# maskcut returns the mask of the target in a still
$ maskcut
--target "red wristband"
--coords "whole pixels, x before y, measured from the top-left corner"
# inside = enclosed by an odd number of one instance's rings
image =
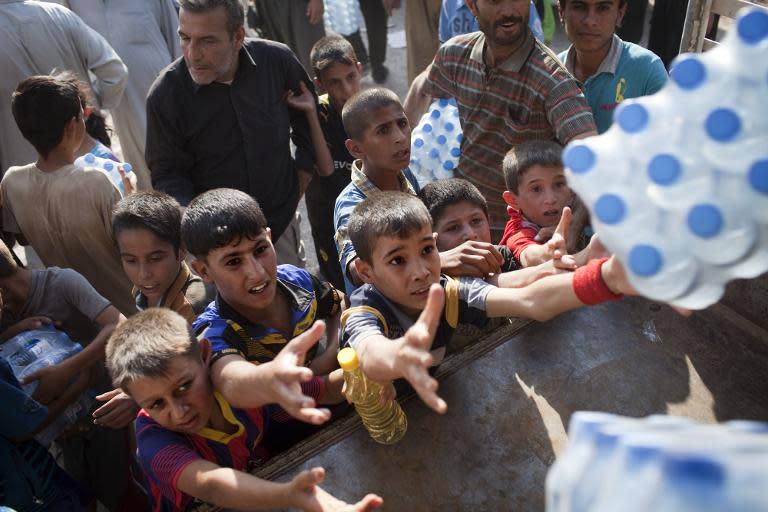
[[[601,270],[602,266],[608,258],[591,260],[587,265],[578,268],[574,273],[572,284],[574,292],[579,300],[586,305],[595,305],[603,302],[620,299],[623,295],[613,293],[608,287],[602,277]]]

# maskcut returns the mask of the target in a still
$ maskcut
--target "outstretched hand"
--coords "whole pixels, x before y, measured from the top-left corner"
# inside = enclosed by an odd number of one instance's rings
[[[74,376],[62,363],[42,368],[26,376],[22,379],[21,384],[25,385],[38,380],[38,384],[31,397],[42,404],[49,404],[60,395],[69,385]]]
[[[397,351],[395,365],[404,378],[409,382],[420,397],[429,407],[441,414],[445,413],[448,405],[437,394],[438,382],[428,374],[428,370],[433,363],[433,358],[429,351],[431,347],[443,312],[444,300],[444,290],[440,285],[434,284],[430,287],[427,300],[423,310],[418,319],[408,330],[400,340],[401,344]]]
[[[551,256],[551,258],[554,262],[555,267],[566,270],[573,270],[577,267],[576,262],[573,256],[567,253],[567,245],[566,236],[570,226],[572,215],[570,207],[565,206],[563,210],[560,220],[551,238],[546,244],[547,249]]]
[[[312,370],[304,366],[307,352],[318,342],[325,330],[325,322],[317,321],[310,329],[290,341],[271,362],[265,364],[270,366],[273,375],[270,381],[270,393],[275,403],[279,404],[284,410],[294,417],[303,421],[314,424],[321,424],[328,420],[331,415],[328,409],[316,408],[315,400],[303,394],[301,384],[314,378]]]
[[[299,110],[306,113],[313,113],[316,109],[316,101],[314,96],[304,81],[299,81],[299,87],[302,94],[297,95],[291,90],[286,91],[284,98],[285,102],[292,108]]]
[[[300,472],[289,484],[291,496],[295,498],[297,508],[310,512],[365,512],[377,508],[383,504],[383,499],[376,495],[369,494],[355,504],[349,504],[336,498],[319,487],[325,476],[324,468],[317,467]]]
[[[495,274],[499,272],[503,263],[503,257],[494,245],[484,242],[469,240],[454,248],[440,253],[441,271],[452,276],[465,276],[483,278],[491,274]]]

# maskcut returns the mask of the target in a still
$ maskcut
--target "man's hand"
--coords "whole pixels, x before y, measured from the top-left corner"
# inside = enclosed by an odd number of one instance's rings
[[[299,81],[299,86],[301,90],[301,94],[297,95],[290,89],[284,94],[284,101],[292,108],[299,110],[308,114],[313,114],[316,110],[316,101],[314,96],[303,81]]]
[[[117,169],[122,181],[124,188],[125,196],[135,193],[137,189],[137,179],[136,174],[132,172],[128,175],[125,171],[123,165],[118,165]]]
[[[74,376],[64,363],[60,363],[55,365],[39,369],[23,378],[21,384],[25,385],[38,380],[38,385],[33,394],[32,398],[43,404],[49,404],[55,399],[69,386],[70,382]]]
[[[392,16],[392,11],[401,7],[401,0],[382,0],[383,5],[388,16]]]
[[[92,413],[94,424],[115,429],[120,429],[125,427],[131,423],[135,418],[139,408],[138,404],[129,396],[118,388],[95,397],[99,402],[107,402]]]
[[[307,6],[306,15],[311,25],[315,25],[323,21],[324,5],[322,0],[309,0]]]
[[[338,499],[321,489],[319,485],[325,478],[325,469],[317,467],[299,473],[289,484],[288,494],[295,500],[295,506],[302,510],[310,512],[365,512],[377,508],[383,504],[382,498],[370,493],[357,503],[352,505]]]
[[[463,243],[453,249],[440,253],[441,271],[452,276],[466,276],[483,278],[491,274],[499,273],[504,259],[495,246],[489,243],[470,240]]]
[[[273,374],[269,381],[271,403],[277,403],[287,412],[294,417],[303,421],[314,424],[321,424],[331,418],[330,410],[315,408],[316,404],[314,399],[303,394],[300,384],[313,379],[313,371],[303,365],[308,351],[318,342],[325,330],[325,322],[317,321],[311,328],[289,342],[271,362],[265,364]]]
[[[440,285],[434,283],[430,289],[426,304],[418,319],[399,341],[400,345],[395,356],[394,367],[411,385],[424,402],[431,408],[442,415],[447,409],[447,404],[436,393],[438,386],[437,381],[429,375],[428,370],[434,362],[430,351],[443,312],[444,300],[444,291]]]
[[[560,220],[550,240],[545,244],[550,255],[554,263],[555,267],[566,270],[574,270],[576,267],[576,262],[573,256],[567,253],[567,246],[566,237],[571,221],[572,214],[570,207],[565,206],[563,210]]]

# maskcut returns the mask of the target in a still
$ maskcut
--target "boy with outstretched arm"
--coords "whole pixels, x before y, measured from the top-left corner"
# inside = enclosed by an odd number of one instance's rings
[[[458,324],[467,322],[481,325],[487,318],[517,316],[543,321],[563,312],[583,306],[620,298],[622,293],[632,293],[620,264],[614,257],[592,261],[574,272],[546,277],[522,288],[504,288],[507,274],[499,274],[491,279],[492,284],[476,278],[462,277],[457,280],[440,274],[440,264],[429,214],[422,202],[408,194],[390,192],[373,195],[358,206],[350,217],[349,232],[358,254],[355,264],[358,273],[366,284],[350,296],[351,307],[344,313],[342,321],[342,343],[356,348],[363,372],[371,379],[382,382],[405,377],[428,405],[442,414],[447,406],[436,394],[437,383],[426,370],[443,357],[444,349]]]
[[[344,510],[368,510],[381,504],[382,500],[374,495],[368,495],[355,505],[346,505],[318,487],[324,476],[323,468],[315,468],[301,473],[287,483],[268,482],[247,473],[253,463],[268,456],[262,445],[273,433],[275,425],[272,419],[277,406],[265,406],[271,403],[281,404],[290,409],[295,394],[301,395],[299,383],[315,398],[320,399],[327,391],[326,382],[301,366],[306,352],[317,340],[322,330],[322,323],[286,345],[273,361],[258,366],[250,365],[261,378],[263,386],[254,389],[249,407],[236,407],[212,387],[208,369],[212,349],[208,340],[197,341],[184,318],[168,309],[153,308],[135,315],[116,330],[107,347],[107,365],[114,385],[126,390],[142,407],[136,422],[138,457],[149,481],[155,510],[172,511],[192,510],[203,501],[226,509],[247,510],[293,507],[311,511]],[[342,379],[340,369],[331,378]]]
[[[348,295],[363,283],[359,276],[353,263],[357,256],[355,248],[348,235],[347,224],[354,207],[375,192],[397,191],[415,194],[419,191],[418,183],[408,167],[410,160],[410,125],[397,95],[388,89],[379,88],[366,90],[352,97],[346,104],[342,112],[342,119],[349,138],[346,142],[347,149],[356,159],[352,167],[352,181],[337,198],[334,213],[335,238]],[[498,272],[503,258],[489,242],[468,241],[458,247],[443,253],[439,257],[443,270],[450,275],[471,275],[481,277]]]

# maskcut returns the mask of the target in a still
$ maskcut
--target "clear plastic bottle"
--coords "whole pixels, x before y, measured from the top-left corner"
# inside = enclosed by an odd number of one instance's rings
[[[132,172],[132,166],[128,163],[118,163],[111,160],[98,157],[90,153],[88,153],[75,160],[75,165],[82,167],[91,167],[96,168],[105,172],[120,191],[123,196],[125,195],[125,187],[122,178],[117,168],[121,167],[128,178]]]
[[[341,350],[337,357],[339,363],[344,372],[344,378],[346,386],[345,395],[354,405],[364,425],[373,439],[377,442],[383,444],[395,444],[404,436],[407,430],[407,419],[399,404],[396,400],[392,400],[385,404],[380,403],[381,385],[367,378],[360,367],[358,358],[354,349],[348,347]]]

